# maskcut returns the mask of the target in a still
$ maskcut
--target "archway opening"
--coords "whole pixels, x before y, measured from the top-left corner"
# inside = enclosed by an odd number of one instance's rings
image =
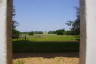
[[[80,12],[78,6],[79,8],[79,0],[75,0],[71,2],[71,0],[66,1],[60,0],[45,0],[47,1],[41,0],[43,1],[35,0],[37,1],[32,0],[32,2],[30,1],[23,1],[25,3],[22,3],[22,1],[19,1],[14,0],[14,8],[16,12],[15,11],[16,16],[12,18],[16,20],[17,21],[13,21],[13,44],[13,57],[16,58],[25,58],[32,57],[32,58],[36,57],[37,58],[38,56],[40,60],[41,56],[43,58],[48,57],[46,58],[51,58],[55,59],[55,58],[59,59],[65,57],[69,57],[67,58],[73,57],[73,59],[77,59],[78,62],[76,63],[79,63],[78,58],[79,60],[79,53],[80,29]],[[19,62],[23,63],[24,62],[20,59],[15,61]],[[51,61],[50,59],[49,63]],[[61,59],[60,63],[62,61]],[[18,22],[19,23],[15,23],[17,22]],[[26,4],[28,5],[25,5]]]

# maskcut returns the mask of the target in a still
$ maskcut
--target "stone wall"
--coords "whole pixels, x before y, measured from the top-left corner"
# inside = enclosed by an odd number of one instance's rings
[[[12,45],[11,40],[11,26],[12,12],[11,14],[12,10],[11,11],[12,7],[12,0],[0,0],[0,28],[1,26],[0,31],[0,64],[12,64],[12,51],[11,48],[12,50],[11,46],[12,47],[11,43]]]

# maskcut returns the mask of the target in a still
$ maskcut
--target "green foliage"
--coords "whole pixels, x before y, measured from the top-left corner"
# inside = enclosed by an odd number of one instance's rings
[[[67,35],[72,35],[73,32],[71,31],[65,31],[64,34]]]
[[[19,34],[20,32],[14,29],[12,31],[12,38],[19,38]]]
[[[20,32],[23,34],[27,34],[31,35],[38,34],[43,34],[43,32],[41,31],[31,31],[29,32]]]
[[[34,35],[34,32],[30,32],[27,34],[31,35]]]
[[[77,12],[75,13],[77,13],[76,18],[77,16],[76,20],[72,21],[67,21],[67,23],[66,24],[71,27],[72,27],[71,30],[71,34],[74,35],[80,35],[80,9],[78,8],[76,8]]]
[[[64,35],[65,30],[63,29],[58,29],[60,30],[53,31],[49,31],[48,34],[55,34],[60,35]]]
[[[65,30],[63,29],[59,29],[61,30],[56,30],[56,34],[59,35],[64,35]]]
[[[48,34],[56,34],[56,31],[49,31]]]
[[[19,24],[15,21],[13,20],[15,19],[13,19],[15,15],[15,9],[12,10],[12,16],[13,14],[12,19],[12,38],[19,38],[19,33],[20,33],[17,29],[16,31],[16,26]]]
[[[43,32],[41,31],[34,31],[33,30],[34,34],[43,34]]]
[[[80,34],[80,9],[78,8],[76,8],[77,12],[77,17],[75,21],[72,26],[72,29],[71,29],[73,32],[73,34],[78,35]]]

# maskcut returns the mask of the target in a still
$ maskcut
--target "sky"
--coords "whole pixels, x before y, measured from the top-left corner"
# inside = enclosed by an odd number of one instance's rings
[[[75,7],[79,7],[79,0],[14,0],[14,8],[16,9],[15,11],[16,15],[14,19],[15,20],[18,22],[17,30],[21,31],[21,32],[36,31],[51,31],[60,29],[64,29],[65,28],[67,30],[70,28],[66,25],[65,24],[66,22],[72,20],[74,21],[76,18],[76,11]]]

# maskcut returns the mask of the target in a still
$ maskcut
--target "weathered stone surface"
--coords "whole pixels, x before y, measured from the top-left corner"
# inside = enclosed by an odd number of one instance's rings
[[[0,0],[0,64],[7,64],[7,58],[6,60],[7,54],[7,48],[6,50],[7,46],[6,48],[7,41],[6,43],[7,40],[6,35],[6,12],[7,8],[6,5],[7,7],[6,0]]]
[[[12,47],[11,42],[11,28],[10,30],[11,26],[10,24],[12,23],[10,23],[12,18],[11,17],[11,10],[12,6],[11,8],[12,3],[11,0],[0,0],[0,64],[11,64],[12,63],[11,60],[12,60],[11,57],[12,55],[11,48],[12,50],[11,45]],[[9,6],[9,4],[10,4],[10,5]]]

